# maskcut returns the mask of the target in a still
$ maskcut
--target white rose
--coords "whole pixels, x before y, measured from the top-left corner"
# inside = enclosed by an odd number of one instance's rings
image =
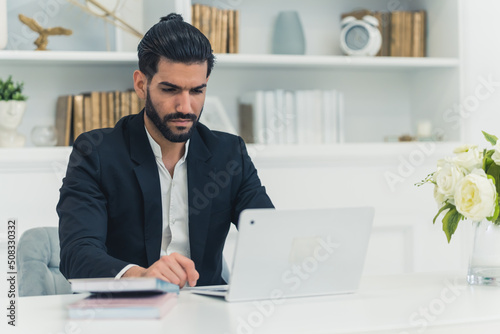
[[[481,221],[488,217],[493,216],[495,210],[497,194],[495,186],[492,180],[488,179],[486,173],[481,169],[476,169],[466,176],[457,184],[455,194],[455,203],[457,211],[468,219],[475,221]]]
[[[434,197],[439,209],[442,207],[443,207],[444,203],[446,200],[445,196],[441,193],[438,191],[438,187],[436,184],[434,187]],[[454,200],[450,199],[449,202],[451,202]],[[454,204],[453,202],[452,204]]]
[[[453,159],[453,161],[470,172],[477,168],[481,168],[482,166],[483,155],[481,151],[477,147],[477,145],[464,145],[457,147],[453,152],[457,155]]]
[[[494,147],[494,152],[492,156],[492,160],[496,163],[494,164],[500,165],[500,141],[499,139]]]
[[[436,171],[433,176],[436,186],[435,191],[439,194],[441,194],[444,198],[443,202],[448,199],[450,199],[454,196],[457,183],[464,178],[466,174],[466,170],[461,167],[452,161],[448,159],[443,159],[438,161],[438,166]],[[435,195],[436,200],[437,199],[437,195]]]

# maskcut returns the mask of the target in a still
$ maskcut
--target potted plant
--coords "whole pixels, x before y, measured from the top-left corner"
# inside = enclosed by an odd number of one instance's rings
[[[23,83],[13,82],[10,75],[6,81],[4,81],[0,78],[0,147],[17,147],[24,146],[25,142],[25,137],[17,132],[17,129],[20,124],[26,108],[26,103],[27,97],[23,93]]]

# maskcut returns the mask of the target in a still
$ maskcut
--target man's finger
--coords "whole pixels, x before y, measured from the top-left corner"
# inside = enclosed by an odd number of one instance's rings
[[[180,265],[181,265],[185,272],[187,276],[187,282],[188,280],[190,286],[195,286],[199,277],[199,273],[196,271],[194,263],[192,260],[186,257],[182,256],[175,257]]]

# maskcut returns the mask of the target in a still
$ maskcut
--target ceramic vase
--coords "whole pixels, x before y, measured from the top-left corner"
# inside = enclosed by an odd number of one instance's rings
[[[8,101],[0,101],[0,147],[21,147],[25,145],[25,136],[17,132],[17,129],[22,121],[26,108],[26,101],[18,101],[10,100]]]
[[[298,12],[294,11],[281,11],[278,15],[275,23],[272,42],[272,54],[288,54],[301,55],[305,54],[305,40],[304,33]]]

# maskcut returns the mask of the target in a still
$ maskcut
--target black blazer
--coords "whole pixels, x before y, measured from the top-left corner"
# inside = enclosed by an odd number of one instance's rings
[[[83,134],[75,141],[68,165],[67,173],[60,191],[60,199],[57,206],[61,252],[60,270],[66,278],[101,277],[113,277],[130,262],[147,268],[159,259],[162,233],[162,211],[160,193],[160,184],[157,166],[144,126],[144,110],[139,114],[126,117],[120,120],[114,128],[95,130]],[[272,203],[261,184],[254,166],[240,137],[210,130],[199,122],[191,138],[187,159],[189,215],[189,232],[191,256],[200,275],[197,285],[224,284],[221,276],[223,247],[231,222],[237,225],[239,215],[245,208],[273,208]]]

